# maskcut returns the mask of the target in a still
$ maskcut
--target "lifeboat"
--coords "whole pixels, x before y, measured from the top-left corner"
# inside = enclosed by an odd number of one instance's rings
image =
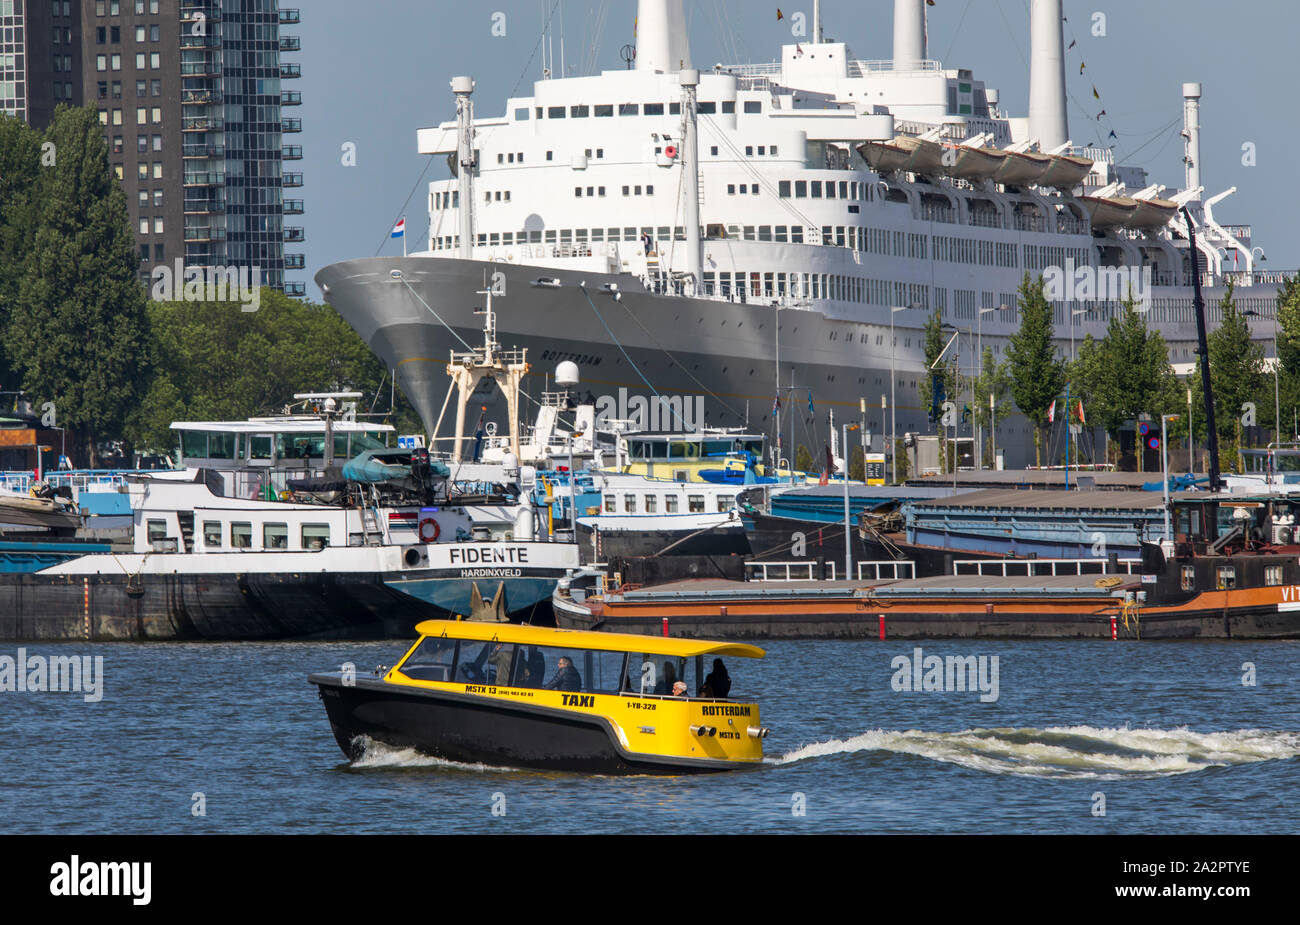
[[[419,638],[394,667],[377,669],[372,677],[345,671],[311,675],[308,680],[317,687],[338,745],[355,761],[376,743],[456,762],[590,773],[670,773],[720,771],[758,766],[762,760],[762,741],[767,735],[756,703],[729,698],[732,682],[721,657],[762,658],[765,651],[752,645],[670,637],[553,629],[530,626],[435,620],[418,624]]]
[[[1139,201],[1126,196],[1106,197],[1081,196],[1078,200],[1088,212],[1091,220],[1092,227],[1097,229],[1121,227],[1129,223],[1137,210]]]
[[[1136,200],[1137,206],[1128,223],[1128,227],[1151,229],[1162,227],[1177,215],[1178,205],[1171,201],[1157,198]]]
[[[992,178],[1008,157],[1008,152],[998,149],[963,146],[958,145],[956,149],[956,159],[954,164],[945,170],[950,176],[971,181],[978,181]]]
[[[909,136],[898,136],[893,141],[894,146],[908,153],[908,159],[903,169],[916,173],[931,175],[946,173],[950,169],[943,164],[945,146],[939,143]]]
[[[1053,187],[1064,190],[1068,190],[1079,184],[1087,176],[1094,166],[1093,160],[1083,157],[1068,155],[1049,155],[1050,162],[1046,170],[1036,182],[1041,186]]]
[[[1037,183],[1050,165],[1051,157],[1038,153],[1005,151],[1006,157],[992,178],[997,183],[1012,186],[1023,186]]]
[[[905,169],[911,153],[890,141],[867,141],[856,148],[872,170],[879,174],[884,174]]]

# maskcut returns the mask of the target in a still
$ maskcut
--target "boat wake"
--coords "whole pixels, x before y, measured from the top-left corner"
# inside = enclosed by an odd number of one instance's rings
[[[1199,733],[1184,727],[1172,730],[1074,727],[974,729],[951,733],[873,730],[851,738],[809,744],[769,761],[780,765],[835,755],[875,751],[908,754],[989,773],[1048,778],[1108,780],[1171,776],[1213,768],[1300,757],[1300,733],[1257,730]]]
[[[511,768],[491,766],[479,763],[469,763],[457,762],[428,755],[411,748],[398,748],[378,742],[363,736],[360,742],[364,750],[362,756],[348,764],[348,768],[358,770],[419,768],[442,768],[465,771],[488,772],[503,772],[516,770]]]

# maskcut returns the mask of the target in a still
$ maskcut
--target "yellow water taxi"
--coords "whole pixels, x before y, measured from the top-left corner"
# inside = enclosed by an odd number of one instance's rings
[[[732,682],[721,657],[763,658],[765,650],[751,645],[702,640],[431,619],[416,626],[420,638],[394,667],[377,669],[372,678],[345,671],[310,675],[323,701],[337,742],[350,759],[359,758],[370,740],[458,762],[597,773],[669,773],[719,771],[759,765],[767,729],[761,725],[758,704],[728,698]]]

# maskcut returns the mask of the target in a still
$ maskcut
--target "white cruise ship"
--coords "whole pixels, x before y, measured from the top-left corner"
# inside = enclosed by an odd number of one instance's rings
[[[488,118],[475,117],[472,78],[452,79],[457,119],[416,132],[420,153],[446,157],[452,177],[428,184],[428,249],[408,256],[351,260],[328,266],[315,277],[326,298],[390,366],[431,432],[438,429],[449,358],[483,337],[474,293],[488,284],[496,294],[497,335],[503,344],[526,349],[533,369],[522,387],[535,395],[558,362],[577,361],[599,415],[634,409],[633,428],[671,430],[741,426],[775,435],[778,422],[786,440],[816,448],[827,436],[789,427],[832,409],[837,421],[863,421],[872,450],[884,449],[890,432],[935,433],[921,398],[926,373],[921,328],[935,307],[960,333],[954,346],[962,372],[973,372],[983,345],[1000,357],[1019,323],[1015,294],[1025,271],[1065,280],[1053,294],[1061,355],[1089,333],[1100,338],[1125,292],[1137,294],[1167,341],[1176,370],[1191,372],[1196,339],[1190,274],[1201,272],[1210,327],[1227,280],[1270,350],[1278,274],[1259,271],[1249,226],[1221,223],[1215,209],[1234,190],[1206,190],[1200,174],[1200,84],[1183,84],[1185,173],[1181,187],[1163,187],[1138,168],[1115,164],[1108,148],[1078,146],[1067,125],[1062,0],[1031,0],[1030,113],[1016,118],[999,109],[999,94],[968,69],[947,67],[926,53],[926,0],[894,0],[894,58],[858,61],[846,42],[825,40],[818,13],[811,38],[783,47],[777,63],[693,67],[682,0],[639,0],[635,51],[627,69],[538,82]],[[998,424],[997,443],[1010,467],[1033,462],[1031,427],[1013,414]],[[484,403],[503,418],[504,407],[485,380]],[[1191,254],[1182,208],[1195,223],[1197,254]]]

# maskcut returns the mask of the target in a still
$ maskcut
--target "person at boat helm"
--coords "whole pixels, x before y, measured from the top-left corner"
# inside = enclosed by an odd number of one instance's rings
[[[687,684],[683,681],[678,681],[673,684],[672,693],[672,697],[687,697]]]
[[[712,671],[706,677],[702,689],[707,689],[711,691],[711,696],[722,698],[728,697],[731,685],[731,680],[723,662],[721,658],[715,658]]]
[[[545,689],[565,691],[580,691],[582,684],[580,675],[567,656],[562,656],[558,659],[556,673],[545,686]]]
[[[498,641],[492,652],[491,660],[496,670],[496,684],[505,686],[509,686],[513,659],[511,649]]]

